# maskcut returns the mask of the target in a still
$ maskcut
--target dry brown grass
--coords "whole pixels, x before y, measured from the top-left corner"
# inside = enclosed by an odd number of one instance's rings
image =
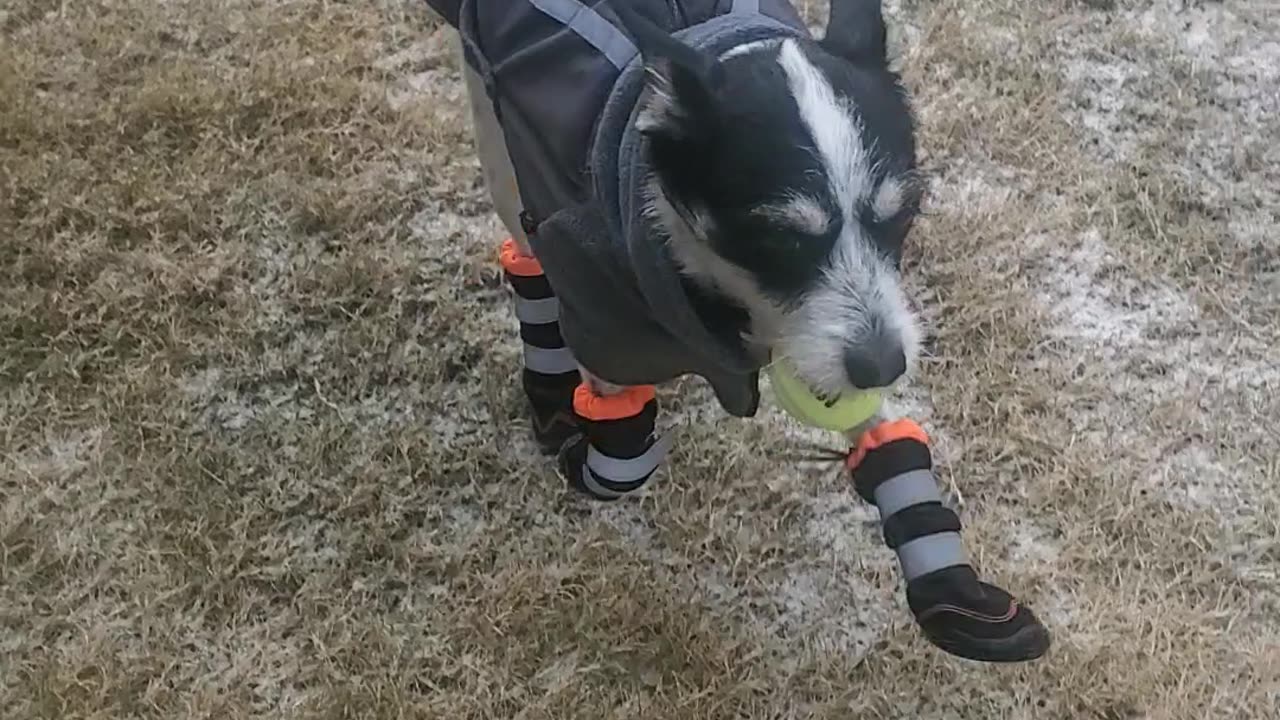
[[[1280,183],[1277,28],[1259,0],[1218,3],[1035,3],[989,0],[893,4],[923,122],[934,214],[917,233],[911,273],[931,326],[929,363],[902,402],[928,421],[984,571],[1029,597],[1056,633],[1052,657],[1028,667],[996,668],[955,661],[922,643],[904,614],[891,558],[878,546],[873,518],[838,476],[781,460],[798,431],[771,410],[749,424],[722,418],[697,382],[663,392],[679,442],[671,466],[644,500],[605,510],[570,498],[523,438],[510,314],[491,260],[497,234],[470,150],[461,88],[441,31],[416,3],[95,0],[78,4],[11,0],[0,11],[0,583],[0,718],[587,718],[1268,718],[1280,707],[1280,470],[1275,454],[1280,403],[1280,249],[1274,235]]]

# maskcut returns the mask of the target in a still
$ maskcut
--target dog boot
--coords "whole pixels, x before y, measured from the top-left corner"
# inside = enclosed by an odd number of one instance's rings
[[[618,394],[606,396],[596,394],[585,382],[575,390],[573,407],[584,431],[582,435],[567,442],[560,452],[559,467],[571,488],[599,500],[612,501],[637,490],[644,485],[665,459],[668,444],[655,433],[657,406],[654,386],[631,386]]]
[[[580,380],[577,364],[561,335],[559,325],[559,304],[537,258],[522,254],[514,239],[507,239],[501,247],[500,258],[506,282],[513,290],[516,314],[523,346],[522,385],[530,406],[534,437],[542,453],[548,455],[556,453],[567,440],[580,432],[573,411],[573,392]]]
[[[944,505],[933,474],[928,439],[921,426],[907,419],[881,423],[863,434],[848,460],[858,494],[878,507],[885,544],[896,552],[906,582],[908,605],[925,636],[936,646],[953,655],[986,662],[1015,662],[1036,659],[1048,650],[1051,636],[1031,611],[1004,590],[981,581],[969,563],[960,535],[961,519]]]

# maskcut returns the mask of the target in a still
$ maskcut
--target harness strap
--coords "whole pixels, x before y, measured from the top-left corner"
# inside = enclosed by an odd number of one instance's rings
[[[532,5],[540,11],[564,24],[603,54],[620,71],[638,54],[638,50],[625,33],[591,7],[578,0],[529,0]],[[760,10],[760,0],[733,0],[730,14],[758,14]]]
[[[594,10],[578,0],[530,0],[531,4],[539,10],[564,24],[598,50],[618,69],[623,69],[638,52],[637,48],[624,33]]]

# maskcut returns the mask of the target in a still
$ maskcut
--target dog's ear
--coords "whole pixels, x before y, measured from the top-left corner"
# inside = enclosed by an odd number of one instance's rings
[[[881,0],[831,0],[829,18],[826,32],[821,44],[829,52],[856,64],[870,63],[881,64],[887,61],[886,29],[882,13]]]
[[[722,68],[717,58],[683,44],[652,21],[627,4],[620,3],[613,8],[635,41],[645,66],[649,91],[647,100],[637,121],[638,127],[644,134],[678,140],[693,140],[714,131],[717,120],[716,92],[721,83]]]

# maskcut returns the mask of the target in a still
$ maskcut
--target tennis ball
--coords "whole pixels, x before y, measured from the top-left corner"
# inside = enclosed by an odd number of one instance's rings
[[[878,411],[882,399],[879,390],[848,392],[832,400],[819,398],[795,374],[792,368],[781,359],[768,366],[767,370],[775,394],[782,408],[789,414],[806,425],[839,432],[851,429],[872,417]]]

